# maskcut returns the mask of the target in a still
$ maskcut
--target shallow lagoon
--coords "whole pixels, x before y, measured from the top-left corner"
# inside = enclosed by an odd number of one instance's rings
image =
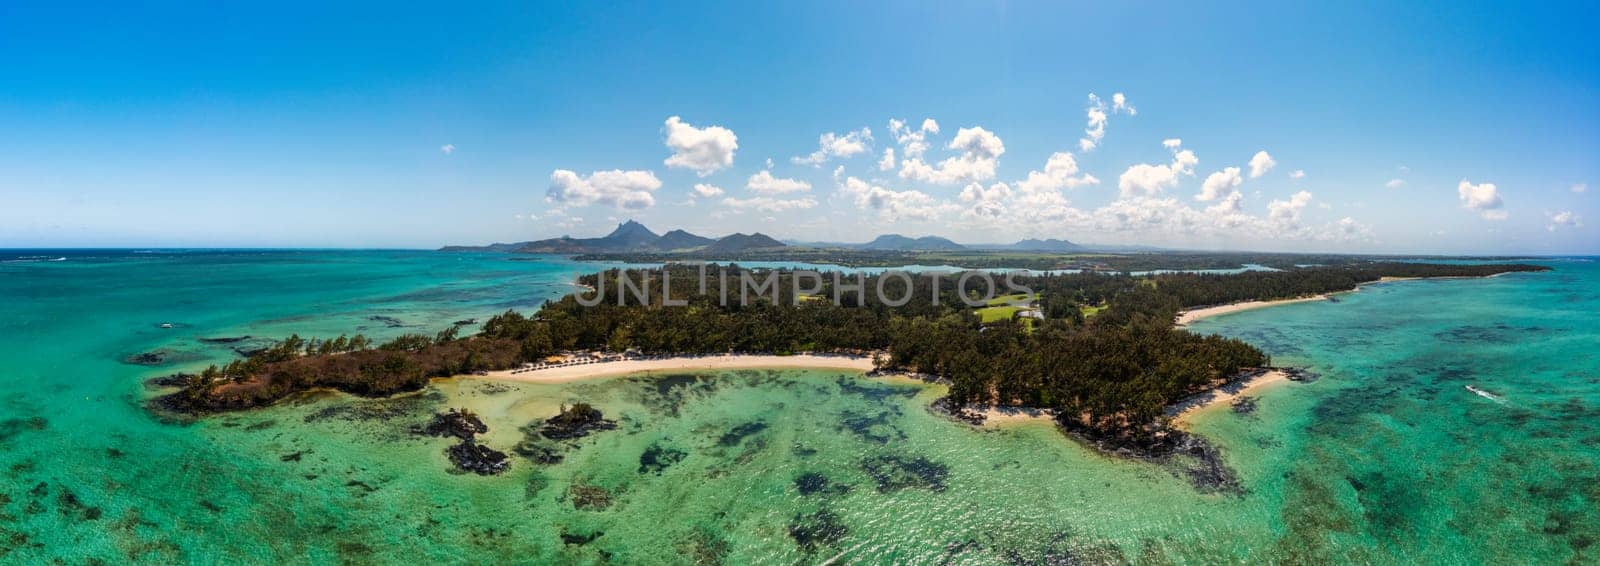
[[[1328,561],[1413,562],[1549,562],[1593,560],[1600,481],[1600,377],[1593,344],[1600,343],[1600,271],[1587,262],[1555,261],[1556,272],[1472,280],[1407,282],[1370,286],[1335,303],[1309,303],[1241,313],[1201,322],[1194,329],[1246,338],[1286,363],[1310,365],[1323,380],[1268,389],[1252,416],[1215,409],[1196,419],[1195,428],[1219,445],[1246,487],[1243,495],[1200,493],[1187,481],[1182,465],[1121,460],[1089,451],[1042,423],[982,431],[925,411],[939,388],[824,371],[744,371],[705,376],[620,377],[559,386],[452,380],[419,394],[374,402],[328,393],[276,408],[182,425],[158,422],[143,411],[141,379],[232,355],[227,344],[200,342],[201,337],[329,335],[363,326],[374,336],[430,329],[568,292],[571,275],[594,267],[563,262],[509,262],[501,255],[412,252],[242,252],[144,257],[120,254],[0,267],[0,329],[11,343],[0,355],[0,380],[11,393],[0,405],[0,552],[6,562],[45,559],[165,562],[495,560],[670,563],[717,558],[729,563],[817,562],[832,557],[867,562],[1029,563],[1071,557],[1090,562]],[[507,451],[525,438],[522,427],[577,399],[592,402],[620,427],[558,448],[564,461],[544,467],[518,457],[507,475],[484,477],[449,473],[442,439],[415,436],[408,430],[445,407],[470,407],[486,416],[488,445]],[[161,368],[125,364],[124,356],[158,349],[173,353]]]

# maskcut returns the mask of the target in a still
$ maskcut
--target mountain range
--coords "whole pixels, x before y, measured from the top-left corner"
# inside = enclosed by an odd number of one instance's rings
[[[679,229],[659,235],[632,219],[620,224],[608,235],[596,238],[573,238],[569,236],[542,240],[510,243],[497,243],[481,246],[444,246],[441,251],[484,251],[526,253],[567,254],[665,252],[708,252],[716,254],[729,254],[750,250],[788,247],[785,243],[760,233],[728,235],[717,239],[704,237]],[[1025,239],[1013,244],[987,244],[966,246],[938,236],[909,237],[898,234],[884,234],[864,244],[813,242],[791,242],[802,247],[903,251],[1011,250],[1045,252],[1081,252],[1091,248],[1062,239]]]
[[[483,246],[444,246],[441,251],[487,251],[525,253],[571,254],[694,251],[698,250],[719,253],[731,253],[753,249],[786,247],[783,243],[763,234],[734,234],[718,239],[702,237],[680,229],[658,235],[640,223],[630,220],[620,224],[607,236],[596,238],[573,238],[569,236],[542,240],[511,243],[496,243]]]

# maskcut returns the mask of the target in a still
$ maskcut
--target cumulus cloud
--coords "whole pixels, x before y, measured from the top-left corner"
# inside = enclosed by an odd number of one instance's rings
[[[1294,194],[1287,200],[1273,200],[1268,205],[1269,219],[1283,226],[1294,226],[1298,224],[1301,217],[1301,213],[1313,198],[1310,192],[1302,190]]]
[[[1407,182],[1402,179],[1397,178],[1393,178],[1385,183],[1385,187],[1391,189],[1397,189],[1405,186]]]
[[[1503,209],[1504,203],[1495,185],[1491,183],[1485,183],[1474,185],[1464,178],[1458,185],[1458,196],[1464,208],[1479,212],[1484,219],[1491,220],[1504,220],[1508,214]]]
[[[694,170],[701,178],[731,165],[738,147],[737,137],[732,130],[718,126],[709,126],[705,128],[697,128],[683,121],[677,116],[670,116],[665,123],[666,139],[665,144],[674,153],[663,162],[669,167],[682,168]]]
[[[1100,181],[1091,175],[1086,174],[1080,177],[1076,176],[1079,170],[1078,166],[1072,154],[1067,152],[1056,152],[1049,157],[1043,171],[1030,171],[1026,179],[1018,183],[1020,188],[1026,191],[1052,190],[1066,188],[1074,188],[1085,185],[1096,184]]]
[[[1297,169],[1289,173],[1289,177],[1294,180],[1304,179],[1305,175],[1305,171]]]
[[[1175,149],[1181,146],[1182,142],[1181,138],[1170,138],[1162,141],[1162,145],[1169,149]]]
[[[959,151],[959,155],[944,160],[935,165],[928,164],[919,157],[913,157],[908,150],[899,173],[900,178],[942,184],[955,184],[992,179],[995,175],[998,159],[1005,151],[1004,144],[998,136],[981,127],[960,128],[948,145],[948,149]]]
[[[1012,192],[1009,186],[1004,183],[996,183],[987,188],[979,183],[973,183],[963,188],[959,196],[960,201],[967,204],[967,209],[963,211],[963,216],[968,218],[989,219],[998,219],[1006,214],[1005,202],[1011,197]]]
[[[705,184],[694,184],[690,191],[690,197],[706,199],[721,197],[725,194],[725,190],[715,185]]]
[[[877,166],[880,171],[885,171],[894,170],[896,163],[894,148],[885,148],[881,159],[877,162]]]
[[[1546,229],[1552,232],[1562,228],[1577,228],[1582,226],[1581,220],[1580,216],[1570,211],[1551,212],[1546,213],[1549,223]]]
[[[774,195],[811,190],[812,186],[807,182],[795,179],[783,178],[775,178],[770,171],[764,170],[748,178],[746,188],[751,191],[763,195]]]
[[[876,211],[879,217],[884,221],[912,220],[927,221],[937,219],[945,213],[957,210],[958,206],[943,202],[925,193],[915,190],[905,190],[899,191],[872,184],[854,177],[846,177],[840,185],[837,193],[850,199],[861,209]]]
[[[1257,152],[1250,160],[1248,164],[1250,169],[1250,178],[1258,178],[1262,176],[1276,165],[1276,161],[1264,150]]]
[[[838,158],[842,159],[868,152],[873,138],[869,128],[864,127],[857,131],[851,131],[842,136],[832,132],[826,132],[819,137],[819,149],[806,157],[794,157],[790,160],[795,164],[808,165],[819,167],[831,158]]]
[[[439,148],[440,152],[445,155],[452,155],[456,148],[453,144],[448,143],[443,145]]]
[[[1196,195],[1195,199],[1204,202],[1213,201],[1237,193],[1237,189],[1243,182],[1240,167],[1228,167],[1220,171],[1211,174],[1203,181],[1201,192]]]
[[[817,203],[814,199],[808,196],[795,199],[780,199],[767,196],[758,196],[745,199],[740,199],[731,197],[723,199],[722,204],[730,208],[738,210],[755,210],[765,213],[774,213],[797,209],[806,209],[813,208]]]
[[[651,171],[634,170],[630,171],[616,170],[594,172],[587,176],[581,176],[570,170],[556,170],[551,175],[546,201],[563,206],[584,206],[595,203],[607,205],[621,209],[644,209],[654,205],[653,192],[660,188],[662,183]]]
[[[1137,164],[1130,166],[1119,178],[1118,185],[1120,194],[1125,197],[1141,194],[1153,196],[1177,184],[1181,175],[1194,175],[1194,166],[1198,164],[1198,159],[1192,151],[1180,148],[1180,144],[1168,144],[1164,142],[1164,146],[1173,151],[1174,160],[1169,165]]]
[[[891,134],[902,149],[903,159],[920,158],[929,147],[926,139],[929,134],[937,135],[940,131],[938,123],[931,118],[925,118],[920,127],[916,129],[910,128],[905,121],[894,119],[889,120],[889,128]]]

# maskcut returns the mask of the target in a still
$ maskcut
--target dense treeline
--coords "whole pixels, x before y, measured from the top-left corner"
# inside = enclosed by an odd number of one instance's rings
[[[881,367],[937,375],[949,381],[952,405],[993,404],[1057,409],[1065,424],[1096,432],[1138,437],[1172,402],[1225,381],[1244,368],[1269,365],[1266,355],[1242,341],[1195,334],[1172,327],[1181,308],[1242,300],[1286,298],[1344,290],[1385,277],[1477,276],[1542,268],[1533,266],[1364,263],[1235,275],[1167,274],[1143,277],[1089,273],[994,279],[994,296],[1029,288],[1045,318],[1029,326],[1010,319],[983,324],[973,310],[992,294],[979,276],[964,287],[956,274],[922,274],[910,277],[825,274],[821,277],[713,266],[601,272],[579,279],[594,290],[548,302],[533,317],[510,311],[489,319],[476,336],[457,337],[453,328],[434,336],[404,335],[374,348],[365,338],[307,341],[295,337],[262,354],[191,378],[182,391],[161,399],[167,409],[202,412],[258,406],[312,387],[328,387],[362,395],[384,395],[421,388],[429,378],[514,367],[565,350],[637,351],[646,354],[882,352]]]

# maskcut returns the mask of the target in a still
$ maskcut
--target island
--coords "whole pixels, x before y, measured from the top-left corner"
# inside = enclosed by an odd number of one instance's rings
[[[822,273],[819,281],[797,281],[796,270],[747,269],[736,265],[681,265],[592,273],[578,278],[582,291],[549,302],[531,316],[509,311],[487,320],[476,335],[461,336],[456,325],[432,335],[406,334],[377,345],[363,338],[305,339],[293,336],[250,357],[166,382],[179,387],[150,401],[156,410],[194,416],[266,406],[303,391],[329,389],[375,398],[424,388],[430,379],[529,370],[570,359],[759,355],[784,357],[804,354],[870,360],[874,371],[912,374],[948,385],[948,396],[937,405],[955,417],[995,409],[1029,410],[1051,415],[1062,429],[1108,450],[1157,455],[1177,448],[1185,437],[1171,425],[1172,408],[1198,394],[1237,383],[1272,365],[1270,357],[1244,341],[1194,333],[1177,326],[1180,312],[1208,306],[1317,297],[1392,278],[1479,277],[1549,269],[1538,265],[1349,261],[1331,265],[1226,274],[1167,272],[1136,275],[1091,272],[1013,275],[1032,295],[998,295],[987,289],[965,289],[959,273],[874,274]],[[736,286],[743,276],[769,283],[751,298],[750,289]],[[883,303],[870,289],[909,299],[902,304]]]

